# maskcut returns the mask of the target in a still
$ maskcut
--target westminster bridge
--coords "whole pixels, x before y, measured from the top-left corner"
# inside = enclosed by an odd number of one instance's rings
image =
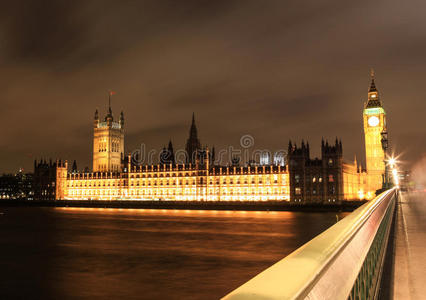
[[[424,257],[424,247],[426,243],[426,193],[402,193],[395,187],[384,192],[358,209],[277,263],[265,270],[223,298],[227,300],[252,299],[423,299],[426,292],[424,281],[426,277],[426,263]]]

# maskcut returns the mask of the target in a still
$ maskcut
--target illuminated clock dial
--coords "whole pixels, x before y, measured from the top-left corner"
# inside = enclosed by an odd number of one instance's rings
[[[369,126],[374,127],[378,125],[379,123],[379,118],[376,116],[372,116],[368,118],[368,122]]]

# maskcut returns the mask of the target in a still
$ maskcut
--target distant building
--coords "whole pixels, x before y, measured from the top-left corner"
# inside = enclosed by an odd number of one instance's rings
[[[269,151],[262,151],[261,155],[260,156],[260,164],[261,166],[265,165],[269,165],[271,164],[271,160],[270,153]]]
[[[34,168],[33,183],[34,199],[37,200],[50,200],[61,199],[65,196],[63,192],[64,192],[65,188],[64,184],[67,174],[68,167],[68,163],[65,161],[58,160],[54,162],[50,161],[48,162],[41,160],[40,162],[34,161]]]
[[[411,174],[411,170],[407,170],[403,171],[398,174],[399,180],[399,184],[402,191],[408,191],[408,190],[413,188],[414,187],[414,183],[412,180]]]
[[[273,164],[276,166],[285,166],[286,162],[285,164],[285,157],[284,153],[279,152],[275,152],[277,153],[274,153]]]
[[[15,200],[22,199],[33,200],[33,174],[29,173],[24,174],[22,170],[19,170],[19,172],[15,174],[5,174],[0,177],[0,199]]]

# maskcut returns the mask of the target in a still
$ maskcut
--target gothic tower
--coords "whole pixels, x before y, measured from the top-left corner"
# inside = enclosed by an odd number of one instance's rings
[[[109,103],[108,112],[103,122],[101,122],[99,118],[98,110],[96,110],[94,120],[93,158],[93,172],[117,172],[121,171],[121,163],[124,158],[124,114],[121,112],[119,121],[114,121],[111,106],[111,99],[112,91],[109,94]]]
[[[364,106],[363,115],[363,119],[365,139],[366,155],[367,182],[369,191],[374,191],[382,187],[382,177],[385,171],[385,153],[382,147],[381,138],[382,140],[382,133],[386,133],[386,114],[381,102],[378,91],[375,85],[374,71],[372,69],[371,76],[371,82],[368,94],[368,99]]]
[[[198,138],[196,125],[195,124],[195,117],[193,112],[192,119],[192,123],[190,128],[189,137],[186,143],[187,164],[188,163],[195,164],[196,162],[197,157],[198,153],[201,149],[201,144]]]

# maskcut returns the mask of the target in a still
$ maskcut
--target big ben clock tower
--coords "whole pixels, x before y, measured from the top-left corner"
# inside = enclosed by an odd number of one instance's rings
[[[372,69],[371,76],[371,84],[368,93],[368,99],[364,106],[363,116],[364,132],[365,136],[366,158],[367,178],[368,190],[373,192],[382,187],[382,182],[385,171],[385,153],[382,147],[381,140],[382,132],[386,132],[386,114],[383,108],[375,82],[374,72]]]

